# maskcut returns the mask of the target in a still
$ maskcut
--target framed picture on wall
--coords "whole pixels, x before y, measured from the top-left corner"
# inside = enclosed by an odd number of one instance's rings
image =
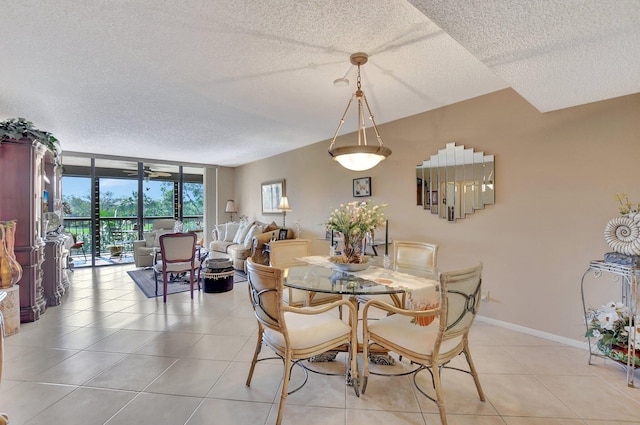
[[[285,187],[285,179],[270,181],[261,183],[262,214],[283,214],[278,208],[279,203],[282,196],[286,196]]]
[[[353,179],[353,197],[364,197],[371,196],[371,177],[364,177],[362,178]]]

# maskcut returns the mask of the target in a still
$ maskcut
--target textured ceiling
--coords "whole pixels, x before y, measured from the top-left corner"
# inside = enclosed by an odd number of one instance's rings
[[[540,111],[545,112],[640,92],[640,0],[496,0],[490,1],[464,0],[409,0],[420,10]]]
[[[487,1],[323,0],[305,1],[187,0],[179,1],[135,0],[60,0],[54,1],[24,0],[3,3],[0,15],[0,119],[22,116],[59,138],[65,151],[137,157],[171,161],[235,166],[331,138],[354,87],[355,70],[349,67],[349,54],[360,50],[370,54],[370,62],[362,67],[363,87],[378,124],[412,115],[511,86],[542,112],[559,109],[640,91],[640,0],[578,1]],[[335,87],[332,80],[347,75],[350,87]],[[341,133],[355,130],[355,118],[347,120]],[[393,136],[382,134],[385,144],[393,149]]]

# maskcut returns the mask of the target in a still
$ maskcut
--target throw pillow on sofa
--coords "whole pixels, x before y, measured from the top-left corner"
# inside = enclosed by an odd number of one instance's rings
[[[233,243],[239,244],[243,244],[246,236],[250,229],[253,224],[253,222],[248,222],[244,221],[246,222],[241,222],[241,223],[238,229],[234,238],[233,239]]]
[[[217,240],[220,241],[224,241],[226,234],[226,223],[224,224],[219,224],[215,225],[215,228],[217,232]]]
[[[270,224],[265,228],[264,227],[264,232],[268,232],[277,230],[279,228],[277,224],[274,222],[273,222]]]
[[[244,246],[246,249],[250,249],[252,247],[252,243],[253,237],[263,233],[261,225],[254,224],[256,225],[252,225],[250,229],[247,233],[243,242]]]
[[[234,239],[239,227],[240,227],[240,223],[230,222],[226,224],[226,234],[224,238],[225,243],[226,242],[233,242]]]

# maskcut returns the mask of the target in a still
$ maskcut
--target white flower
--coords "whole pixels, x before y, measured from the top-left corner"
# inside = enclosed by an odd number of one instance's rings
[[[592,336],[596,338],[599,338],[601,335],[600,331],[596,329],[595,328],[592,332]]]
[[[613,330],[614,324],[617,319],[618,321],[618,315],[616,311],[611,311],[603,310],[597,315],[596,319],[601,327],[607,330]]]

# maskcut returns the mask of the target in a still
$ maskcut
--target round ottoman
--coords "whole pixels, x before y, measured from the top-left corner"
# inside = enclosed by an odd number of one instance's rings
[[[231,259],[217,258],[210,258],[206,260],[203,274],[204,280],[204,293],[219,293],[229,291],[233,289],[234,279],[234,271]]]

